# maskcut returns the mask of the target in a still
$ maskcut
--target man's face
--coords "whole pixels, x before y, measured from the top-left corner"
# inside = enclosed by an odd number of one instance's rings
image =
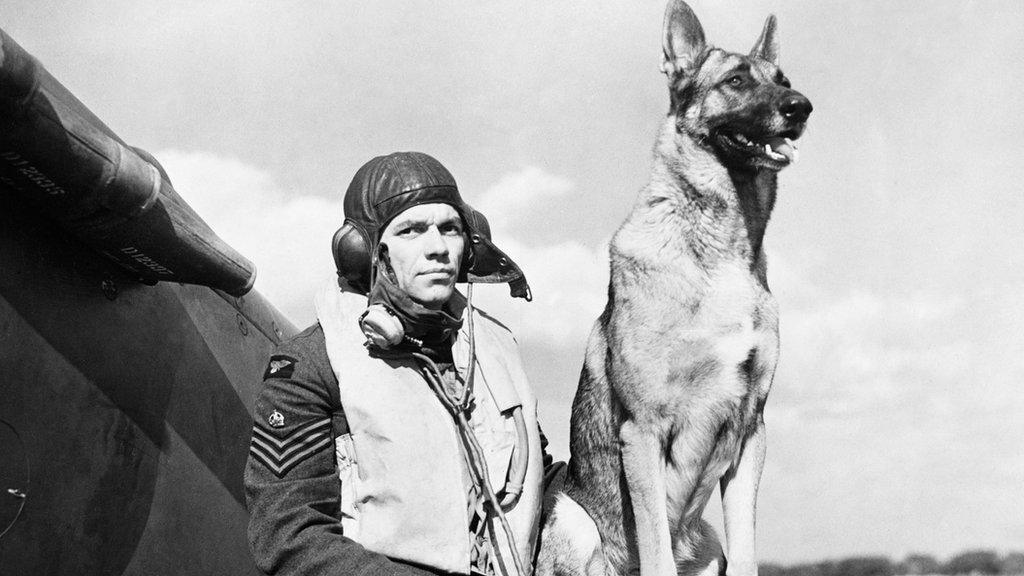
[[[381,236],[381,243],[386,244],[399,287],[409,295],[411,299],[428,308],[439,309],[449,300],[453,293],[465,245],[465,240],[461,218],[451,205],[439,203],[433,203],[414,206],[402,212],[387,225]]]

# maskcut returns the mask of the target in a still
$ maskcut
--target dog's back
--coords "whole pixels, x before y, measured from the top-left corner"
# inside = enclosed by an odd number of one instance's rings
[[[667,9],[664,43],[672,106],[656,145],[653,171],[632,212],[611,241],[611,276],[608,305],[592,331],[572,413],[570,446],[572,454],[563,494],[557,499],[544,532],[538,567],[538,574],[624,574],[640,568],[642,575],[724,570],[721,546],[701,516],[714,487],[722,482],[730,556],[737,573],[757,574],[753,548],[753,506],[763,458],[764,427],[761,415],[778,357],[777,308],[767,286],[762,239],[775,198],[776,171],[795,160],[795,145],[810,111],[810,103],[792,88],[777,67],[773,17],[749,57],[705,46],[701,25],[685,3],[674,0]]]

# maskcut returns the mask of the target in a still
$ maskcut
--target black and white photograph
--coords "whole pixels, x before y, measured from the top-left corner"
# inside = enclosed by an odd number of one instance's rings
[[[1010,0],[509,2],[313,2],[3,0],[0,17],[0,575],[711,576],[1024,576],[1024,185],[1024,4]]]

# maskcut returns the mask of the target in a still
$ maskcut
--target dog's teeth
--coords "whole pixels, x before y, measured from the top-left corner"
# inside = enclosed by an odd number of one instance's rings
[[[785,143],[788,145],[795,151],[798,149],[796,144],[790,139],[788,138],[784,138]]]
[[[766,144],[764,146],[764,151],[767,155],[772,156],[774,153],[770,145]]]

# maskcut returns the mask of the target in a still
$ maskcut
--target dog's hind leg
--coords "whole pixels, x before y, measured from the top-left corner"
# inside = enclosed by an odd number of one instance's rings
[[[543,529],[535,576],[607,576],[606,562],[602,551],[600,535],[596,526],[587,512],[568,496],[563,493],[558,495],[552,510],[550,518]]]

